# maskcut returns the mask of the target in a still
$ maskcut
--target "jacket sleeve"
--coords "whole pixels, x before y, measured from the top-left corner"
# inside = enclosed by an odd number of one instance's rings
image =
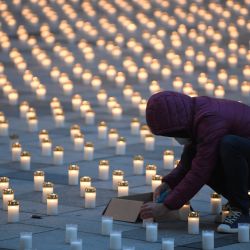
[[[196,151],[195,149],[195,145],[191,144],[189,144],[185,146],[183,152],[181,156],[181,159],[176,168],[174,169],[167,175],[163,178],[163,182],[166,182],[170,187],[172,190],[179,183],[190,169],[192,160],[194,158]]]
[[[211,117],[207,117],[201,121],[196,134],[199,135],[197,147],[197,152],[192,162],[191,167],[184,177],[178,184],[170,193],[165,200],[164,203],[169,209],[179,209],[186,203],[201,189],[203,185],[207,183],[210,179],[218,158],[218,150],[220,142],[223,136],[227,134],[227,130],[226,126],[223,121],[218,121],[218,118]]]

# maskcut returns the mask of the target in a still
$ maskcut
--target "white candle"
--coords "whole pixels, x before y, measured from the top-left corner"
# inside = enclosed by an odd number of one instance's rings
[[[45,156],[51,156],[52,147],[52,143],[50,139],[43,139],[41,145],[42,151],[42,155]]]
[[[43,129],[43,131],[42,129],[39,133],[39,137],[38,135],[39,139],[39,141],[41,144],[44,139],[49,139],[49,136],[48,131]]]
[[[140,141],[143,142],[145,141],[145,136],[148,134],[150,134],[150,131],[148,126],[146,125],[142,125],[140,129]]]
[[[168,150],[164,151],[163,157],[164,169],[173,169],[174,167],[174,152],[171,150]]]
[[[38,129],[38,121],[37,117],[33,116],[31,117],[29,117],[28,120],[28,124],[29,132],[36,132]]]
[[[70,247],[70,250],[82,250],[82,239],[77,239],[79,240],[71,241]]]
[[[74,136],[80,134],[81,134],[81,130],[79,125],[75,124],[71,126],[70,131],[71,140],[73,141],[74,140]]]
[[[147,100],[143,99],[140,101],[138,108],[139,106],[139,110],[140,116],[141,116],[145,117],[146,113]]]
[[[121,250],[122,244],[121,232],[114,231],[110,233],[110,250]]]
[[[85,208],[95,208],[96,206],[96,188],[94,187],[86,187],[85,190]]]
[[[162,176],[160,175],[153,175],[152,178],[152,182],[151,183],[152,187],[152,191],[153,193],[160,184],[161,186],[162,180]]]
[[[20,235],[20,240],[19,249],[22,250],[32,249],[32,232],[21,232]]]
[[[124,99],[127,101],[130,101],[134,90],[133,89],[131,85],[126,85],[123,90]]]
[[[126,139],[124,137],[120,137],[117,141],[116,146],[116,155],[125,155],[126,151]]]
[[[85,197],[85,190],[87,187],[91,187],[91,177],[87,176],[83,176],[85,177],[81,177],[80,180],[80,195],[81,197]]]
[[[249,224],[243,223],[239,223],[238,226],[238,242],[243,243],[249,242]]]
[[[9,141],[10,150],[12,150],[12,146],[16,143],[19,143],[19,136],[15,134],[11,134],[9,137],[10,140]],[[19,159],[20,161],[20,156]],[[1,120],[1,116],[0,118]]]
[[[14,200],[14,191],[10,188],[6,188],[8,189],[4,189],[2,192],[3,206],[3,210],[7,210],[8,208],[8,202]]]
[[[9,187],[9,178],[7,177],[0,177],[0,193],[1,197],[0,198],[2,198],[2,193],[4,189],[8,189]]]
[[[20,161],[21,154],[22,148],[20,143],[16,142],[17,143],[12,144],[12,149],[11,147],[12,155],[12,161]]]
[[[89,142],[87,142],[84,147],[84,160],[88,160],[89,161],[93,160],[94,156],[94,147],[93,143]]]
[[[74,224],[66,224],[65,235],[65,242],[67,243],[71,243],[72,241],[76,241],[77,239],[77,237],[78,225]]]
[[[145,176],[146,180],[146,183],[147,185],[151,185],[152,180],[152,176],[156,175],[157,167],[154,165],[147,165],[146,168],[146,178]]]
[[[229,210],[228,210],[224,208],[225,209],[222,209],[221,221],[219,222],[223,222],[226,217],[228,216],[229,212]]]
[[[21,170],[27,171],[30,170],[30,165],[31,157],[30,153],[26,152],[28,151],[24,151],[21,153],[20,160],[20,166]]]
[[[188,233],[191,234],[199,234],[199,213],[197,212],[190,212],[188,218]]]
[[[84,148],[84,136],[81,134],[76,134],[74,137],[74,150],[78,151],[82,151]]]
[[[222,203],[221,196],[219,194],[215,193],[213,193],[210,198],[211,213],[214,214],[220,214],[220,213],[222,210]]]
[[[138,155],[134,157],[133,162],[133,173],[136,175],[142,175],[144,172],[144,158],[140,155]]]
[[[181,220],[186,221],[188,220],[188,216],[190,212],[190,204],[184,204],[179,210],[179,216]]]
[[[93,125],[95,122],[95,112],[92,110],[87,110],[85,114],[85,123],[88,125]]]
[[[45,182],[43,183],[43,187],[42,192],[43,190],[42,197],[42,202],[45,203],[46,203],[47,199],[47,196],[52,193],[53,193],[54,187],[53,183],[49,182]]]
[[[26,117],[26,113],[27,113],[29,109],[29,105],[27,101],[25,101],[21,103],[19,107],[20,116],[21,118],[25,118]]]
[[[79,181],[79,166],[77,165],[70,165],[68,169],[68,184],[71,185],[78,185]]]
[[[162,238],[162,250],[174,250],[174,238]]]
[[[101,160],[99,163],[99,179],[102,180],[108,180],[109,178],[109,161],[105,160]]]
[[[144,140],[145,146],[145,150],[148,151],[153,151],[155,148],[155,139],[153,135],[149,134],[145,136],[145,142]]]
[[[139,135],[140,133],[140,123],[138,119],[139,118],[133,118],[131,121],[130,126],[131,130],[131,134],[134,135]]]
[[[213,250],[214,248],[214,231],[210,231],[204,230],[202,232],[202,249],[205,250]]]
[[[63,147],[59,146],[56,146],[53,151],[53,161],[54,165],[62,165],[63,163],[64,150]]]
[[[115,121],[116,120],[121,120],[122,117],[122,113],[123,111],[120,105],[118,104],[116,104],[112,109],[112,115]]]
[[[17,91],[15,90],[11,90],[8,95],[9,103],[11,105],[17,105],[19,96]]]
[[[98,126],[98,139],[106,139],[107,137],[107,133],[108,129],[106,123],[107,122],[101,121]]]
[[[79,111],[80,109],[80,108],[82,101],[82,97],[78,94],[77,94],[73,96],[72,99],[72,109],[75,111]]]
[[[123,180],[124,176],[124,172],[121,170],[114,170],[112,176],[112,184],[113,190],[117,190],[118,188],[118,182],[124,181]]]
[[[129,192],[129,186],[128,181],[123,180],[123,181],[118,182],[118,194],[117,196],[119,197],[124,196],[128,196]]]
[[[50,193],[52,194],[48,194],[47,199],[47,215],[58,215],[58,195],[54,193]]]
[[[113,225],[113,219],[112,217],[102,216],[102,222],[101,231],[102,235],[110,235],[111,231],[112,233]]]
[[[55,126],[56,128],[60,128],[64,127],[65,123],[65,116],[63,111],[61,110],[57,111],[56,111],[54,115]]]
[[[45,176],[44,171],[35,171],[34,174],[34,190],[37,191],[42,191],[43,189],[43,185],[45,178]]]
[[[108,139],[108,144],[111,148],[112,147],[116,146],[116,142],[117,142],[119,136],[117,130],[115,129],[111,129],[109,130]]]
[[[158,224],[156,223],[147,223],[146,226],[146,241],[151,242],[156,242],[158,237]]]
[[[97,95],[98,102],[101,106],[105,106],[106,105],[108,96],[107,95],[106,90],[103,89],[99,90],[99,91]]]
[[[8,223],[12,223],[19,222],[19,202],[15,200],[11,200],[9,201],[8,202]]]
[[[9,132],[9,125],[7,120],[3,120],[1,121],[0,122],[0,136],[8,136]]]

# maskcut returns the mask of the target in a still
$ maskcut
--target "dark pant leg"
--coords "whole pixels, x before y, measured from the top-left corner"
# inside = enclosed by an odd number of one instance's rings
[[[220,156],[225,179],[220,180],[225,183],[225,189],[227,193],[226,197],[232,207],[241,208],[242,212],[248,214],[249,209],[249,205],[248,192],[250,185],[250,139],[248,139],[233,135],[227,135],[222,139],[220,147]]]

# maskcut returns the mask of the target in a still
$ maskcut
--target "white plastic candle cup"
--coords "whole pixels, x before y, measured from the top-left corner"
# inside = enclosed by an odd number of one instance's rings
[[[43,185],[45,178],[45,176],[44,171],[35,171],[34,174],[34,190],[37,191],[42,191],[43,189]]]
[[[122,180],[124,181],[118,182],[118,194],[117,196],[119,197],[124,196],[128,196],[129,192],[129,186],[128,181]]]
[[[4,189],[2,192],[3,206],[3,210],[7,210],[8,208],[8,202],[14,200],[14,191],[10,188],[6,188],[8,189]]]
[[[11,149],[12,153],[12,161],[20,161],[21,154],[22,150],[21,144],[17,142],[13,144]]]
[[[79,134],[81,134],[81,130],[79,125],[75,124],[76,125],[71,126],[70,131],[71,140],[73,141],[75,136]]]
[[[179,216],[181,220],[186,221],[188,220],[188,216],[190,212],[190,204],[184,204],[179,210]]]
[[[44,139],[49,139],[49,136],[48,131],[43,129],[43,131],[42,129],[39,133],[39,141],[41,144]]]
[[[222,200],[220,195],[216,193],[213,193],[210,198],[211,213],[214,214],[220,214],[220,213],[222,210]]]
[[[77,94],[73,96],[72,99],[72,108],[74,111],[78,111],[80,110],[80,106],[82,102],[82,97],[79,95]]]
[[[136,175],[140,175],[144,174],[144,160],[142,156],[140,155],[138,155],[134,157],[133,162],[133,173]]]
[[[47,215],[58,215],[58,195],[53,193],[49,194],[48,193],[47,200]]]
[[[151,181],[152,187],[152,191],[153,193],[160,184],[161,186],[162,180],[162,176],[160,175],[153,175],[152,178],[152,183]]]
[[[122,246],[122,241],[121,232],[115,231],[114,231],[110,233],[110,250],[121,250]]]
[[[199,234],[199,213],[197,212],[190,212],[188,218],[188,233],[191,234]]]
[[[53,183],[49,182],[45,182],[43,183],[42,196],[42,202],[45,203],[47,202],[47,196],[52,193],[53,193],[54,187]]]
[[[43,139],[41,144],[42,150],[42,155],[45,156],[51,156],[52,148],[52,143],[50,139]]]
[[[98,102],[101,106],[105,106],[107,102],[107,98],[108,98],[106,91],[103,89],[102,89],[98,92],[97,96]]]
[[[2,194],[4,189],[8,189],[9,187],[9,178],[7,177],[0,177],[0,197],[1,195],[0,199],[2,199]]]
[[[156,223],[147,223],[146,226],[146,241],[151,242],[156,242],[158,237],[158,224]]]
[[[54,165],[62,165],[63,163],[64,155],[64,151],[63,147],[59,146],[56,146],[53,151],[53,161]]]
[[[92,187],[86,187],[85,190],[85,208],[95,208],[96,206],[96,188]]]
[[[66,224],[65,235],[65,242],[68,243],[72,243],[70,242],[75,241],[77,240],[77,236],[78,226],[75,224]]]
[[[95,112],[92,110],[88,110],[87,112],[86,110],[85,119],[85,123],[88,125],[93,125],[95,122]]]
[[[153,151],[155,148],[155,139],[153,135],[149,134],[145,136],[145,142],[144,140],[145,146],[145,150],[148,151]]]
[[[238,226],[238,242],[243,243],[249,242],[249,224],[245,223],[239,223]]]
[[[14,144],[19,143],[19,136],[15,134],[13,134],[9,136],[9,143],[10,149],[12,152],[12,147]],[[1,114],[0,116],[0,121],[1,119]],[[20,158],[19,159],[20,161]]]
[[[81,177],[80,180],[80,195],[81,197],[85,197],[85,190],[87,187],[91,187],[91,177],[87,176],[83,176],[85,177]]]
[[[98,139],[105,139],[107,138],[107,134],[108,130],[106,123],[103,121],[99,123],[98,128]]]
[[[112,233],[113,225],[113,218],[111,217],[103,216],[102,219],[101,231],[102,235],[110,235],[111,231]]]
[[[84,160],[88,160],[89,161],[93,160],[94,156],[94,145],[91,143],[89,142],[85,144],[84,149]]]
[[[117,141],[116,146],[116,155],[125,155],[126,151],[126,139],[124,137],[120,137]]]
[[[57,128],[63,128],[65,124],[65,116],[63,112],[62,111],[58,111],[54,116],[55,126]]]
[[[154,222],[154,218],[146,218],[148,219],[143,219],[142,226],[144,228],[146,228],[146,225],[149,223],[153,223]]]
[[[68,169],[68,184],[71,185],[78,185],[79,181],[79,166],[77,165],[70,165]]]
[[[146,168],[146,178],[145,176],[146,180],[146,183],[147,185],[151,185],[152,180],[152,176],[156,175],[157,167],[154,165],[147,165]]]
[[[8,223],[14,223],[19,222],[19,202],[15,200],[10,200],[9,199],[7,208],[8,212]]]
[[[30,153],[29,153],[25,151],[24,150],[21,154],[20,159],[20,166],[21,170],[26,171],[30,170],[30,165],[31,157]]]
[[[117,190],[118,188],[118,182],[124,181],[123,180],[124,176],[124,172],[121,170],[114,170],[112,176],[112,184],[113,190]]]
[[[19,249],[21,250],[32,249],[32,232],[21,232],[20,234],[20,238]]]
[[[204,230],[202,232],[202,249],[205,250],[213,250],[214,248],[214,231],[210,231]]]
[[[140,141],[144,143],[145,139],[145,136],[148,134],[150,134],[150,131],[147,125],[142,125],[140,129]]]
[[[70,250],[82,250],[82,239],[77,239],[79,240],[71,241],[70,247]]]
[[[110,129],[109,133],[108,134],[108,145],[111,147],[115,147],[119,136],[117,130],[115,129]]]
[[[5,120],[1,121],[0,122],[0,136],[8,136],[9,132],[9,125],[7,121]]]
[[[162,250],[174,250],[174,238],[162,238]]]
[[[166,150],[163,155],[164,170],[165,169],[173,169],[174,167],[174,152],[170,150]]]
[[[26,117],[26,113],[27,113],[29,109],[29,105],[28,102],[25,101],[21,103],[19,107],[20,115],[21,118],[25,118]]]
[[[82,134],[78,134],[74,136],[74,150],[79,151],[83,151],[84,147],[84,136]]]
[[[101,160],[99,163],[99,179],[102,180],[108,180],[109,178],[109,162],[105,160]]]
[[[38,119],[35,117],[32,117],[28,118],[28,124],[29,132],[36,132],[38,129]]]
[[[131,134],[134,135],[139,135],[140,133],[140,123],[138,119],[137,118],[133,118],[130,125],[131,130]]]

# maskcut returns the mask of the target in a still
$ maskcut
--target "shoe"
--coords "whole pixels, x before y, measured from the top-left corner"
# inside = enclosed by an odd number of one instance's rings
[[[221,211],[220,213],[216,215],[214,219],[215,223],[222,223],[224,219],[223,217],[225,217],[221,214],[223,213]],[[231,207],[228,201],[227,203],[222,206],[222,211],[230,211],[231,209]]]
[[[248,223],[250,222],[250,218],[249,215],[244,215],[241,211],[231,208],[230,212],[229,213],[224,220],[217,228],[217,232],[222,233],[237,233],[238,231],[238,223]]]

